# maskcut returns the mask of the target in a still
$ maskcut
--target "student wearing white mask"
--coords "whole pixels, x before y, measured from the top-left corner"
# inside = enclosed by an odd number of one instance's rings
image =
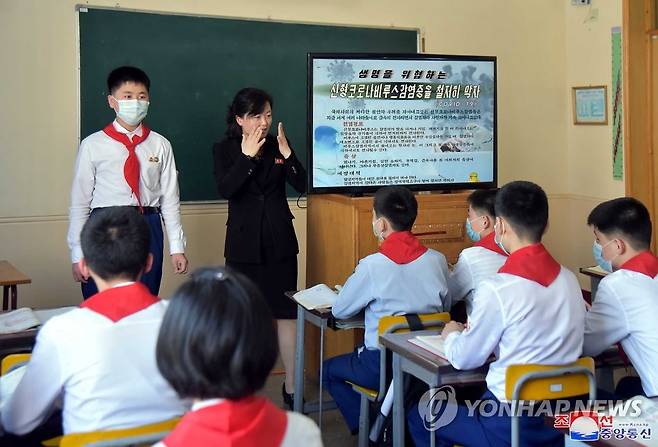
[[[495,274],[505,262],[507,255],[494,240],[495,209],[494,208],[497,189],[476,190],[467,199],[469,206],[465,225],[467,234],[474,243],[472,247],[467,248],[462,251],[448,279],[451,301],[450,308],[459,301],[465,300],[467,311],[470,311],[473,292],[482,280],[486,279]]]
[[[69,217],[68,243],[71,253],[73,279],[81,283],[83,298],[88,298],[99,291],[93,280],[80,269],[81,252],[80,233],[89,216],[97,210],[113,206],[132,206],[139,210],[149,225],[151,236],[150,251],[154,258],[153,267],[141,280],[154,296],[158,294],[162,275],[163,253],[163,239],[162,220],[165,225],[169,242],[172,265],[175,273],[186,273],[188,261],[184,253],[186,241],[180,221],[179,191],[176,166],[170,142],[161,135],[149,129],[143,122],[148,110],[150,81],[146,73],[137,68],[125,66],[112,70],[107,80],[109,106],[116,114],[116,119],[101,130],[90,135],[81,142],[76,163],[71,193],[71,203]]]
[[[477,368],[485,364],[493,352],[496,359],[490,363],[486,377],[487,389],[479,401],[491,401],[495,408],[500,408],[498,403],[506,402],[505,379],[508,366],[522,364],[565,365],[575,361],[581,356],[585,308],[579,284],[574,274],[559,264],[540,242],[548,224],[548,202],[545,192],[536,184],[523,181],[514,181],[503,186],[496,195],[495,207],[496,219],[495,230],[498,241],[510,255],[496,274],[481,283],[474,293],[472,311],[466,326],[453,321],[447,323],[441,334],[445,342],[446,357],[456,369],[465,370]],[[438,445],[453,445],[502,447],[509,446],[511,424],[509,413],[499,412],[492,414],[481,411],[471,415],[466,405],[458,405],[453,421],[437,430]],[[522,414],[520,418],[521,445],[541,447],[563,445],[564,438],[562,434],[544,425],[544,418]],[[430,434],[416,408],[408,412],[410,430],[416,446],[430,445]]]
[[[411,232],[417,213],[418,204],[412,192],[403,186],[388,186],[378,190],[374,196],[372,229],[375,237],[380,241],[379,251],[360,260],[353,274],[348,278],[340,292],[332,309],[333,316],[340,319],[350,318],[365,309],[365,345],[351,353],[332,358],[324,362],[324,376],[325,386],[334,399],[352,433],[358,432],[359,408],[359,396],[345,380],[369,388],[379,387],[380,365],[380,352],[378,348],[378,326],[380,318],[385,316],[441,312],[449,292],[447,285],[448,267],[444,255],[423,245]]]
[[[624,197],[601,203],[590,212],[587,223],[592,228],[595,238],[593,249],[595,259],[600,266],[611,273],[601,280],[591,308],[587,313],[585,323],[584,355],[597,355],[616,343],[620,343],[640,377],[626,377],[619,382],[615,391],[617,398],[624,399],[641,394],[651,397],[658,396],[658,327],[654,321],[658,312],[658,259],[650,250],[652,227],[649,213],[644,205],[636,199]]]

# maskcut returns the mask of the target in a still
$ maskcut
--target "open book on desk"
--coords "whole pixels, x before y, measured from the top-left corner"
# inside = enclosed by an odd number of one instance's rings
[[[76,308],[75,306],[68,306],[59,308],[40,310],[33,310],[29,308],[21,308],[0,314],[0,334],[9,334],[19,332],[42,325],[52,317],[69,311]]]
[[[413,338],[409,339],[409,342],[426,350],[444,359],[447,359],[445,352],[445,347],[443,338],[439,335],[420,335]]]
[[[319,284],[312,287],[298,292],[293,295],[294,300],[308,310],[332,308],[337,298],[337,293],[324,284]]]

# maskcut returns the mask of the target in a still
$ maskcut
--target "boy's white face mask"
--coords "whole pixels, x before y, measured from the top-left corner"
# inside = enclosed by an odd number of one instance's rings
[[[118,111],[116,111],[117,116],[127,124],[132,126],[136,126],[143,121],[147,114],[150,102],[146,100],[131,99],[127,100],[119,100],[114,98],[118,105]]]

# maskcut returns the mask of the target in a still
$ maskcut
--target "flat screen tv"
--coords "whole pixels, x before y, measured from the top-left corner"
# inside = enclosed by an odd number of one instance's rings
[[[308,57],[308,130],[309,192],[314,193],[337,193],[358,194],[372,192],[385,185],[404,185],[414,190],[453,190],[497,187],[496,57],[486,56],[465,56],[414,54],[342,54],[310,53]]]

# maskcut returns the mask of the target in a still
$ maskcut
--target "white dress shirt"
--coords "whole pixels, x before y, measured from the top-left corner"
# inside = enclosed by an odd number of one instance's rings
[[[340,319],[350,318],[365,308],[365,346],[369,349],[378,349],[378,326],[380,318],[384,316],[401,315],[411,313],[425,313],[442,312],[443,302],[448,294],[447,280],[448,268],[444,255],[430,248],[424,254],[408,264],[398,264],[381,253],[372,254],[361,260],[342,288],[332,309],[333,316]]]
[[[24,376],[1,415],[4,430],[16,434],[26,434],[33,430],[48,418],[59,399],[63,397],[62,419],[64,433],[81,432],[122,428],[158,422],[182,415],[188,408],[160,374],[156,365],[155,348],[161,322],[166,309],[166,301],[160,301],[116,322],[89,309],[79,308],[50,319],[38,332],[36,345]]]
[[[446,303],[446,308],[451,308],[454,304],[463,299],[466,303],[467,310],[469,314],[472,307],[472,297],[474,289],[485,279],[487,279],[496,274],[507,258],[500,254],[486,248],[478,246],[474,246],[464,249],[460,254],[458,260],[448,278],[448,286],[450,291],[451,303]]]
[[[488,389],[501,401],[505,401],[505,376],[508,365],[531,364],[560,365],[576,361],[582,353],[585,307],[578,281],[572,272],[562,267],[557,277],[547,288],[529,279],[507,273],[499,273],[481,283],[474,293],[472,312],[468,320],[468,326],[462,333],[454,332],[448,335],[445,342],[446,357],[456,369],[472,369],[483,365],[493,352],[497,358],[489,367],[486,379]]]
[[[318,427],[313,420],[301,413],[286,411],[287,419],[285,434],[279,447],[322,447],[322,441],[321,434]],[[195,402],[193,405],[191,411],[195,411],[203,408],[221,403],[224,399],[208,399]],[[152,447],[166,447],[165,442],[159,442]]]
[[[80,233],[92,209],[113,206],[135,206],[139,204],[124,177],[124,165],[129,153],[124,145],[110,137],[101,130],[85,138],[80,145],[75,170],[71,193],[71,205],[69,215],[68,243],[71,253],[72,263],[78,263],[82,257],[80,242]],[[147,139],[136,147],[135,151],[140,163],[140,191],[141,205],[145,207],[160,207],[166,230],[171,253],[184,253],[186,240],[181,225],[178,181],[175,160],[170,142],[157,132],[151,131]],[[118,132],[127,134],[131,141],[134,135],[142,136],[142,125],[130,133],[114,120],[113,125]]]
[[[620,269],[606,276],[599,284],[595,298],[591,308],[586,314],[584,350],[585,355],[597,355],[610,346],[620,341],[624,350],[640,377],[644,391],[648,397],[658,396],[658,324],[656,320],[658,313],[658,277],[652,278],[642,273],[624,269]]]

